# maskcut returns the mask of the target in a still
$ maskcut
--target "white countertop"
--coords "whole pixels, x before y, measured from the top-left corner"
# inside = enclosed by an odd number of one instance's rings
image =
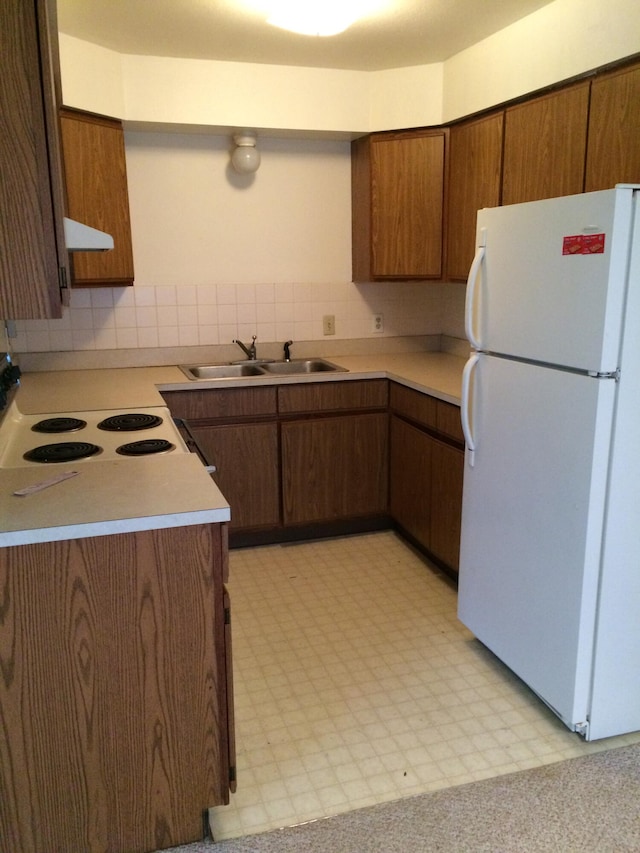
[[[226,500],[194,454],[182,454],[107,461],[81,465],[77,476],[25,497],[14,496],[14,491],[50,478],[61,469],[51,472],[51,467],[5,468],[0,471],[0,547],[183,525],[228,521],[231,513]],[[338,381],[385,377],[452,403],[459,404],[463,358],[438,351],[418,353],[347,356],[329,359],[347,369],[348,373],[279,377],[261,377],[227,380],[189,381],[177,366],[27,373],[23,376],[17,400],[22,413],[32,414],[160,406],[165,405],[159,390],[168,390],[240,387],[308,381]],[[75,469],[72,462],[63,469]]]

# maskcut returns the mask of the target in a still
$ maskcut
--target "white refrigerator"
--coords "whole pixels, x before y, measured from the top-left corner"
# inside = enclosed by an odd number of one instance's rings
[[[615,189],[484,210],[477,214],[477,252],[468,278],[465,322],[472,353],[463,373],[462,418],[466,438],[458,612],[460,620],[573,730],[590,740],[640,729],[640,186],[619,185]]]

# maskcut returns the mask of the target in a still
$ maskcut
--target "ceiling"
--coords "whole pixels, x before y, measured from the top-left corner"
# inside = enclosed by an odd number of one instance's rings
[[[59,28],[61,32],[121,53],[369,71],[440,62],[548,4],[551,0],[378,0],[379,11],[361,20],[343,33],[329,39],[288,33],[266,23],[265,0],[57,0]]]

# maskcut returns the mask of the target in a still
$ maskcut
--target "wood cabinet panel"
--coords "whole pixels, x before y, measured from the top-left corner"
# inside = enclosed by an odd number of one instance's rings
[[[437,130],[392,134],[376,134],[354,142],[352,148],[352,211],[353,277],[356,282],[376,279],[439,278],[442,272],[442,254],[445,146],[447,131]]]
[[[461,443],[464,442],[460,417],[460,410],[458,406],[419,392],[395,382],[390,382],[390,407],[392,411]]]
[[[510,204],[583,192],[590,84],[585,82],[507,109],[505,115],[502,204]]]
[[[257,424],[236,424],[224,426],[205,426],[191,424],[190,429],[204,453],[208,463],[217,467],[213,477],[231,507],[231,530],[280,525],[280,493],[278,432],[276,423]]]
[[[162,395],[174,416],[185,419],[225,419],[255,417],[266,415],[276,415],[276,386],[260,388],[221,389],[206,389],[189,391],[165,391]]]
[[[457,571],[459,563],[464,459],[464,452],[434,439],[430,439],[432,448],[430,542],[429,549],[448,566]]]
[[[429,395],[423,394],[412,389],[395,382],[390,382],[390,406],[391,410],[423,425],[435,429],[437,425],[437,399]]]
[[[438,432],[463,444],[464,438],[460,414],[460,407],[441,400],[437,400],[437,416],[436,423]]]
[[[2,608],[0,707],[3,729],[0,768],[0,849],[5,853],[69,850],[141,852],[201,839],[203,813],[209,806],[228,802],[227,708],[221,566],[222,542],[218,526],[201,525],[0,549],[0,603]]]
[[[636,66],[617,73],[597,78],[592,82],[585,187],[586,192],[611,188],[617,183],[640,183],[640,67]]]
[[[107,252],[73,252],[73,284],[78,285],[128,285],[133,283],[134,271],[123,129],[120,121],[81,112],[62,110],[60,117],[62,145],[65,167],[68,214],[71,218],[112,235],[115,249]]]
[[[388,422],[386,413],[349,415],[283,423],[281,429],[284,524],[291,525],[386,514],[388,478]]]
[[[444,172],[445,138],[444,133],[431,133],[398,139],[373,139],[372,144],[372,261],[374,276],[379,277],[440,277],[442,270],[442,210],[444,194]]]
[[[392,382],[390,388],[391,425],[390,432],[390,512],[395,521],[421,546],[455,572],[458,570],[463,481],[464,445],[459,407]]]
[[[504,113],[500,112],[477,120],[455,125],[450,129],[448,163],[449,167],[446,264],[448,278],[466,280],[475,251],[476,217],[478,209],[499,206],[501,197],[502,148]]]
[[[313,383],[281,386],[278,390],[278,409],[281,414],[293,413],[350,410],[365,408],[386,408],[388,398],[388,384],[386,379],[372,380]]]
[[[62,228],[63,204],[54,84],[54,75],[59,73],[57,58],[57,33],[55,25],[55,7],[43,0],[28,3],[21,0],[5,0],[0,6],[0,53],[2,57],[2,74],[0,78],[0,111],[2,115],[2,133],[0,137],[0,160],[3,166],[0,187],[0,317],[15,319],[60,317],[62,312],[60,290],[59,268],[66,269],[67,261]]]
[[[431,442],[426,434],[397,417],[391,416],[390,424],[390,513],[397,523],[419,543],[428,548],[430,544],[431,522],[431,496],[430,485],[432,477],[432,465]]]

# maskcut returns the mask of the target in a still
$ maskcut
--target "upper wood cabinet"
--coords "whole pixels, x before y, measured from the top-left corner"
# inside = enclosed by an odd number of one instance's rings
[[[502,147],[504,113],[500,112],[483,118],[455,125],[450,130],[448,159],[449,169],[446,264],[448,279],[466,279],[475,251],[476,216],[479,208],[499,206],[501,193]]]
[[[55,5],[45,1],[4,0],[0,5],[0,53],[2,57],[2,74],[0,78],[0,111],[2,115],[2,132],[0,136],[0,160],[2,164],[0,193],[0,316],[13,319],[61,317],[60,283],[68,264],[62,223],[64,210],[57,121],[56,88],[60,86]]]
[[[120,121],[65,109],[61,111],[60,117],[67,195],[68,214],[71,218],[113,235],[114,249],[108,252],[74,252],[73,257],[73,284],[83,286],[112,286],[132,285],[134,277],[132,246],[123,129]]]
[[[585,192],[611,188],[617,183],[640,183],[640,67],[635,67],[597,78],[592,82],[585,184]]]
[[[447,130],[375,134],[355,141],[352,145],[352,203],[353,281],[366,281],[378,279],[416,279],[439,278],[442,273],[443,208],[445,181],[445,150]]]
[[[585,82],[509,108],[505,112],[502,204],[510,204],[583,192],[589,102],[590,82]]]

